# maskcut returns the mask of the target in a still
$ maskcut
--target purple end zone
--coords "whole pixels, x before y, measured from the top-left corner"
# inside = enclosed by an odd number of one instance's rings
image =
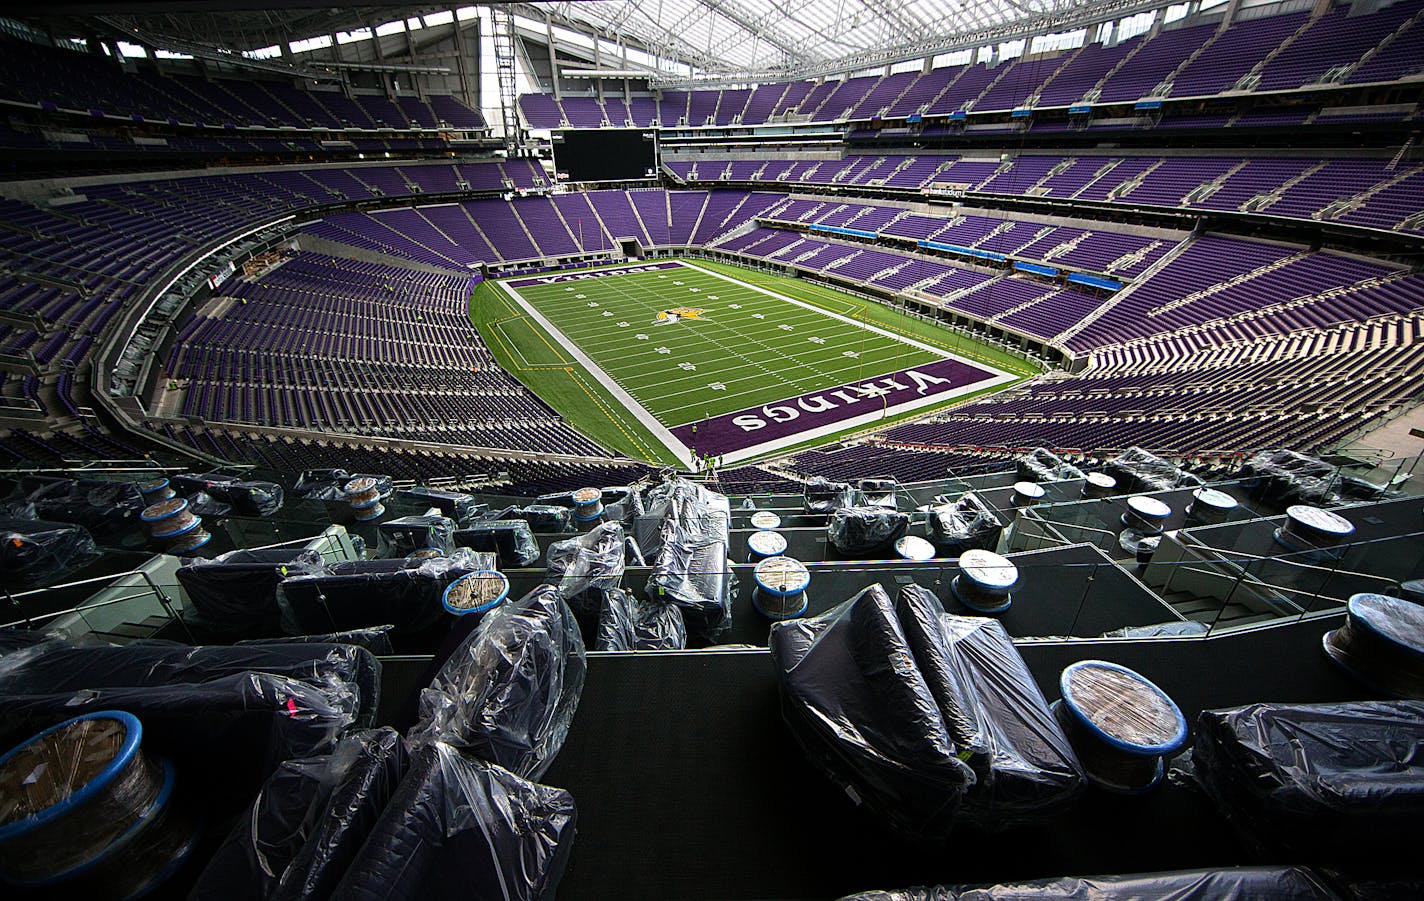
[[[562,283],[634,273],[683,268],[681,263],[674,261],[661,262],[624,266],[614,268],[589,271],[553,272],[544,275],[504,282],[509,286],[514,288]]]
[[[727,454],[888,409],[891,415],[899,410],[928,405],[927,400],[941,395],[950,396],[963,393],[977,383],[993,380],[1001,374],[955,359],[945,359],[873,379],[808,393],[801,396],[714,417],[671,429],[674,436],[698,454],[718,456]]]

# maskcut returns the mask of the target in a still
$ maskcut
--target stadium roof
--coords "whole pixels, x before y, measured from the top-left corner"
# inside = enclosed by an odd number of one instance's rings
[[[934,54],[1074,29],[1163,7],[1165,0],[615,0],[542,2],[496,1],[527,21],[547,21],[639,49],[654,58],[684,64],[675,70],[643,65],[651,79],[665,86],[743,82],[845,73]],[[329,0],[203,0],[181,3],[170,0],[52,0],[45,4],[23,4],[44,19],[83,16],[121,36],[147,39],[158,45],[198,52],[205,48],[244,52],[282,42],[341,32],[373,24],[464,7],[464,3],[328,6]]]
[[[564,22],[583,22],[609,34],[633,37],[660,56],[686,62],[708,77],[789,75],[802,76],[851,71],[899,60],[1097,23],[1160,7],[1161,0],[865,0],[605,0],[601,2],[549,2],[518,4],[522,11],[546,11]]]

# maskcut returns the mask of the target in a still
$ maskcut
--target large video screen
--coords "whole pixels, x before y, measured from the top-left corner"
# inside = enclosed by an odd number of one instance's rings
[[[641,129],[580,129],[556,131],[554,135],[554,158],[557,172],[567,174],[568,181],[606,181],[651,178],[656,172],[656,147],[652,131]]]

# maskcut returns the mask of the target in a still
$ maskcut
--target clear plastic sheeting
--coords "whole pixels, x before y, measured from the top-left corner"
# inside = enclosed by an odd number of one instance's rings
[[[465,493],[439,490],[422,486],[416,486],[399,491],[398,498],[414,505],[438,509],[442,515],[452,520],[459,526],[465,525],[475,517],[485,512],[487,508],[473,496]]]
[[[908,532],[909,518],[907,514],[879,507],[849,507],[836,510],[831,516],[827,526],[827,540],[841,555],[862,556],[876,554],[888,554],[896,541]]]
[[[1016,471],[1019,479],[1035,482],[1048,482],[1062,480],[1086,478],[1084,472],[1045,448],[1035,448],[1027,454],[1016,459]]]
[[[1207,635],[1211,629],[1208,624],[1196,621],[1170,621],[1161,623],[1137,626],[1131,626],[1105,632],[1101,637],[1108,638],[1116,638],[1197,637]]]
[[[1424,816],[1424,702],[1400,701],[1302,705],[1255,704],[1227,710],[1203,711],[1198,720],[1189,771],[1248,842],[1260,844],[1264,853],[1289,854],[1315,862],[1351,867],[1369,867],[1372,877],[1411,871],[1417,865],[1418,827]]]
[[[828,514],[842,508],[855,506],[857,501],[856,492],[849,483],[832,482],[819,476],[806,481],[803,492],[805,512],[809,514]]]
[[[289,676],[247,670],[190,683],[121,685],[67,688],[27,686],[22,690],[0,691],[0,742],[10,743],[77,714],[106,710],[124,710],[144,723],[144,746],[172,758],[185,779],[205,787],[209,812],[229,810],[231,805],[244,804],[282,760],[328,752],[362,714],[360,693],[354,684],[340,681],[334,673],[319,685]]]
[[[493,556],[461,549],[450,555],[420,560],[359,560],[329,564],[320,572],[288,578],[280,586],[280,599],[289,622],[287,631],[294,633],[317,633],[391,625],[396,638],[420,633],[447,622],[448,616],[440,599],[450,583],[468,573],[495,568]]]
[[[1242,477],[1258,480],[1257,489],[1265,498],[1283,504],[1307,504],[1315,506],[1329,506],[1339,501],[1342,484],[1339,469],[1318,459],[1287,449],[1276,449],[1260,452],[1247,460],[1242,466]]]
[[[710,642],[730,627],[733,578],[729,557],[730,504],[726,497],[687,480],[674,477],[650,490],[646,499],[646,514],[638,520],[637,541],[652,568],[646,587],[648,599],[655,604],[672,602],[681,608],[687,630]]]
[[[567,507],[548,504],[531,504],[524,506],[510,506],[488,517],[495,520],[523,520],[528,523],[532,531],[542,533],[562,533],[570,531],[571,509]]]
[[[1268,898],[1274,901],[1336,901],[1337,897],[1314,873],[1300,867],[1240,867],[1224,869],[1206,869],[1140,874],[1058,878],[1023,881],[990,886],[924,887],[887,891],[868,891],[845,897],[840,901],[1143,901],[1147,899],[1170,899],[1174,901],[1257,901]]]
[[[500,767],[467,758],[449,745],[435,742],[414,752],[411,767],[350,868],[331,897],[337,901],[449,901],[472,898],[505,901],[552,901],[572,850],[577,810],[569,792],[530,782]]]
[[[230,476],[209,473],[200,475],[188,474],[176,475],[170,478],[171,487],[181,496],[190,496],[200,492],[229,507],[232,513],[239,516],[264,518],[271,516],[280,510],[284,501],[283,488],[275,483],[262,481],[249,481]],[[203,513],[217,511],[199,511]]]
[[[305,682],[340,697],[358,725],[366,725],[374,718],[380,685],[380,663],[369,651],[350,645],[259,644],[239,646],[192,646],[166,641],[143,641],[124,646],[76,644],[58,637],[0,658],[0,695],[42,692],[64,693],[115,687],[160,688],[200,684],[252,672],[261,672]]]
[[[37,519],[18,519],[0,518],[0,577],[11,587],[24,589],[52,584],[97,558],[100,552],[90,532],[81,525]]]
[[[1132,492],[1158,491],[1184,487],[1199,487],[1205,483],[1197,476],[1156,455],[1137,447],[1132,447],[1106,463],[1103,470],[1118,480],[1119,485]]]
[[[237,646],[256,644],[347,644],[362,648],[379,657],[394,654],[390,638],[393,626],[387,624],[374,627],[311,635],[285,636],[260,639],[249,639],[236,642]]]
[[[674,650],[686,648],[687,634],[680,608],[672,604],[656,604],[639,599],[634,595],[617,587],[606,592],[600,613],[594,650],[604,651]]]
[[[547,581],[556,585],[566,601],[579,615],[596,615],[602,606],[604,594],[620,587],[626,567],[624,527],[617,523],[603,523],[586,533],[550,545],[547,554]]]
[[[179,584],[184,588],[193,612],[187,616],[191,623],[230,638],[279,636],[282,631],[282,615],[277,599],[277,588],[286,577],[317,573],[324,568],[323,558],[319,552],[306,549],[233,550],[208,561],[198,558],[186,560],[176,573]]]
[[[261,898],[270,901],[329,897],[362,846],[409,766],[401,736],[391,728],[347,734],[331,754],[283,762],[268,780],[245,815],[241,816],[188,895],[194,901],[243,901]]]
[[[496,554],[501,567],[520,568],[532,566],[539,559],[540,549],[528,522],[516,519],[507,520],[480,521],[454,533],[455,544],[479,552],[491,552]]]
[[[39,519],[80,525],[102,540],[138,525],[140,512],[148,505],[136,486],[132,483],[85,479],[73,479],[42,476],[26,476],[19,480],[17,490],[9,501],[33,505],[35,515]]]
[[[784,721],[813,765],[844,790],[853,803],[861,804],[897,831],[912,838],[943,838],[951,831],[961,801],[977,778],[946,726],[945,715],[920,668],[891,599],[880,585],[872,585],[850,600],[815,618],[774,622],[769,640],[777,669]]]
[[[991,740],[990,773],[967,794],[960,818],[982,828],[994,829],[1051,817],[1078,800],[1087,785],[1083,768],[1030,672],[1002,625],[995,619],[944,615],[940,618],[951,646],[959,655]]]
[[[997,548],[1004,527],[994,512],[975,494],[967,493],[953,502],[931,507],[929,511],[928,536],[938,555],[956,557],[965,551],[975,549],[993,551]]]
[[[371,478],[375,480],[378,499],[385,500],[395,491],[392,478],[387,475],[348,472],[345,468],[304,470],[293,487],[293,493],[299,497],[309,500],[337,502],[345,502],[344,488],[352,479]]]
[[[1082,767],[1023,661],[999,623],[990,619],[948,616],[933,593],[918,585],[904,586],[895,605],[881,586],[874,584],[845,603],[817,617],[774,623],[769,640],[777,668],[784,720],[814,766],[897,832],[915,839],[943,840],[958,821],[989,830],[1048,818],[1076,800],[1086,785]]]
[[[565,740],[582,692],[586,671],[585,650],[577,622],[555,586],[541,585],[519,600],[493,608],[447,660],[429,687],[421,692],[418,723],[409,733],[412,744],[445,743],[529,778],[538,778],[549,766]]]
[[[378,530],[377,556],[385,558],[404,557],[417,551],[433,548],[447,555],[454,550],[455,521],[443,515],[411,515],[379,523]]]
[[[892,510],[897,509],[897,500],[896,496],[900,487],[896,480],[889,478],[865,478],[860,480],[858,487],[862,497],[861,506],[880,507]]]

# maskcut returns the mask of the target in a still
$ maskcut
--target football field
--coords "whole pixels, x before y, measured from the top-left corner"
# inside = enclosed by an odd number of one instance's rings
[[[840,306],[812,304],[690,261],[652,261],[640,264],[509,279],[498,285],[548,335],[556,351],[578,363],[679,459],[711,455],[732,462],[977,391],[1019,378],[983,361],[967,359],[886,325],[855,316],[860,304],[848,295]]]

